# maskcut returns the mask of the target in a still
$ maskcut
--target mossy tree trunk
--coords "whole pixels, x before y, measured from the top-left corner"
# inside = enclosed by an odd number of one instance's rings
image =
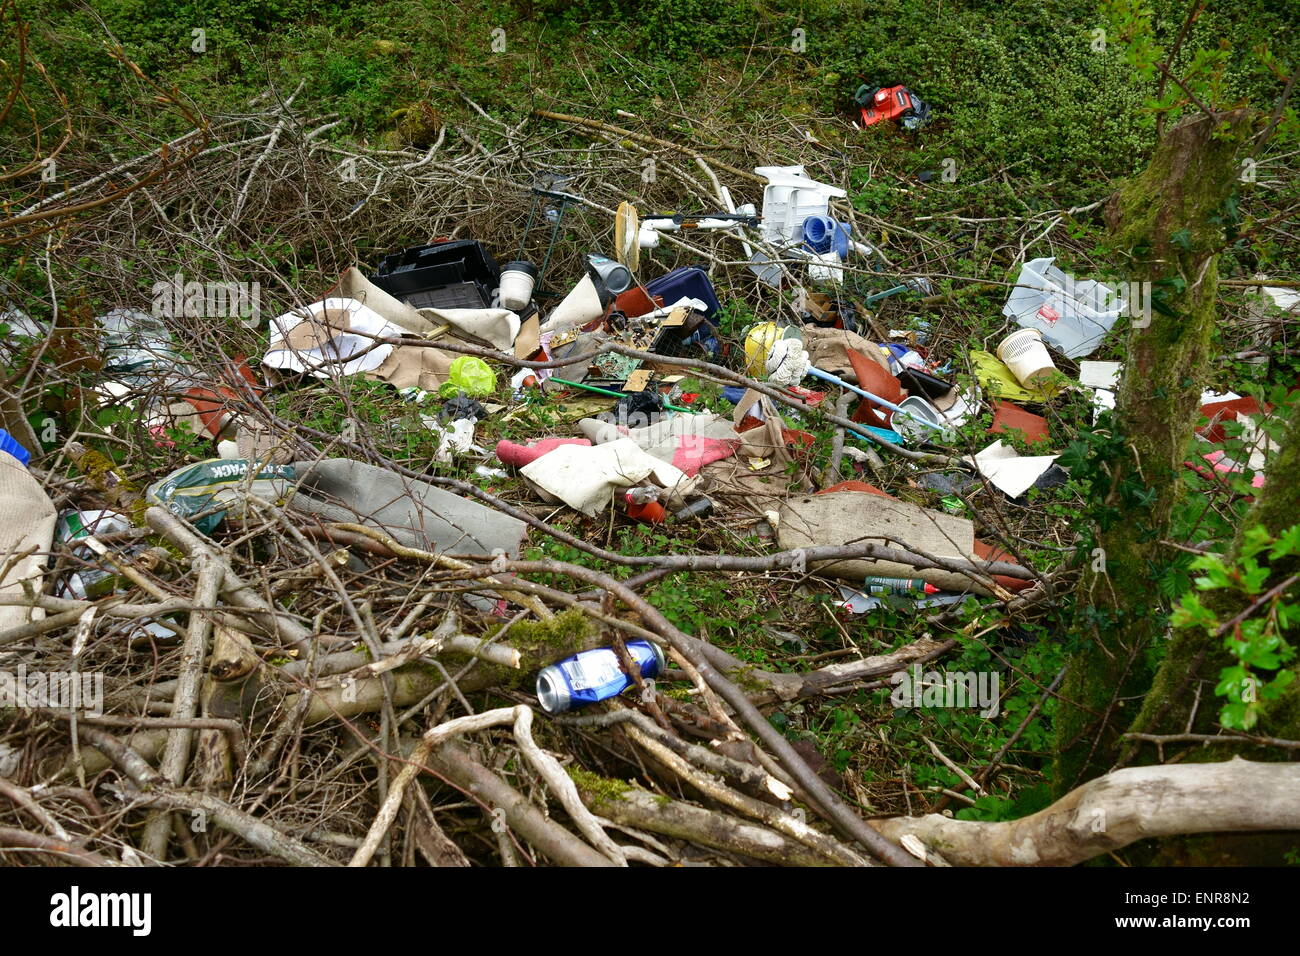
[[[1147,692],[1152,675],[1143,666],[1147,650],[1165,633],[1167,609],[1160,606],[1155,584],[1170,556],[1164,544],[1179,487],[1178,475],[1194,430],[1217,310],[1217,259],[1225,239],[1218,218],[1238,179],[1238,155],[1250,130],[1250,114],[1241,109],[1216,118],[1198,116],[1176,125],[1159,144],[1147,169],[1121,187],[1106,210],[1116,248],[1129,257],[1129,280],[1150,283],[1152,308],[1147,326],[1136,320],[1129,334],[1127,359],[1113,418],[1118,444],[1093,478],[1098,553],[1086,569],[1078,597],[1075,630],[1083,645],[1071,659],[1056,719],[1057,755],[1054,782],[1059,794],[1105,772],[1114,763],[1119,736],[1131,720],[1124,708]]]

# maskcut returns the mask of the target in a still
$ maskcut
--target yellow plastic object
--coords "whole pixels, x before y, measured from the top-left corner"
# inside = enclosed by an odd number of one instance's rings
[[[1016,401],[1043,402],[1050,401],[1061,389],[1057,382],[1050,380],[1035,384],[1034,388],[1027,388],[1019,382],[1009,368],[993,354],[984,351],[974,350],[968,353],[977,381],[993,396]]]
[[[747,364],[745,369],[752,378],[763,378],[765,374],[765,363],[772,347],[781,336],[780,330],[774,321],[754,325],[747,333],[744,346]]]
[[[636,207],[628,201],[620,204],[616,211],[614,230],[615,259],[634,273],[639,269],[639,240],[640,220]]]

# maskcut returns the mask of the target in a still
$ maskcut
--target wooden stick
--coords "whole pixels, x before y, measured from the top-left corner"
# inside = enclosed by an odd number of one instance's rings
[[[215,607],[225,570],[210,550],[205,548],[196,554],[194,563],[198,579],[195,591],[195,610],[191,612],[187,634],[183,644],[179,679],[171,715],[174,719],[187,720],[196,717],[202,675],[212,629],[212,619],[203,609]],[[180,725],[171,729],[160,765],[160,774],[170,784],[177,787],[182,783],[188,763],[194,730]],[[146,825],[142,846],[145,854],[164,863],[171,830],[170,813],[154,814]]]
[[[491,771],[473,759],[468,752],[452,743],[446,743],[429,756],[428,767],[461,790],[473,795],[493,809],[502,810],[506,821],[538,851],[560,865],[602,867],[615,866],[611,860],[544,815],[520,793]]]
[[[843,844],[817,831],[806,823],[772,805],[740,793],[713,778],[698,771],[685,760],[634,724],[627,728],[628,735],[657,761],[682,778],[706,797],[739,811],[810,848],[823,858],[823,864],[854,866],[871,866],[872,862]]]
[[[276,635],[287,644],[302,649],[312,638],[311,632],[295,621],[270,607],[257,593],[236,574],[224,557],[214,551],[214,560],[223,572],[221,596],[235,606],[251,612],[269,632]],[[153,530],[162,535],[191,557],[208,548],[205,542],[179,519],[161,507],[153,506],[145,511],[145,520]]]

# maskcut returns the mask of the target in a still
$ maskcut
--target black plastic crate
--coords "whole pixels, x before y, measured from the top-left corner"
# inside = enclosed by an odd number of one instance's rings
[[[436,307],[482,308],[490,304],[492,293],[499,283],[499,267],[483,245],[475,240],[453,240],[404,250],[385,257],[371,280],[381,289],[417,308]],[[465,285],[471,286],[477,297],[471,296]],[[421,303],[414,301],[415,296],[423,296]],[[433,294],[432,300],[423,294]]]
[[[484,307],[490,303],[484,300],[479,286],[472,282],[463,282],[411,294],[405,297],[406,304],[418,309],[432,308],[437,309],[476,309]]]

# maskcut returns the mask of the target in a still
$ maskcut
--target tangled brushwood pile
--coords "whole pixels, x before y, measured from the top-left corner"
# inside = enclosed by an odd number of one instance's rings
[[[6,563],[0,573],[0,664],[17,705],[0,709],[0,862],[355,865],[942,864],[915,838],[867,818],[974,801],[929,780],[919,787],[886,729],[899,676],[957,649],[979,647],[1013,689],[1024,674],[1006,661],[1034,643],[1032,620],[1054,602],[1078,565],[1067,503],[1079,494],[1056,455],[1104,409],[1117,369],[1091,361],[1110,325],[1074,346],[1024,316],[1075,309],[1075,292],[1018,279],[1041,298],[986,323],[1017,283],[992,281],[1044,237],[1082,269],[1087,251],[1053,233],[1075,208],[999,223],[1003,240],[975,276],[956,274],[953,243],[885,222],[844,201],[847,171],[834,149],[763,118],[718,142],[692,143],[546,111],[511,127],[473,105],[474,124],[417,109],[398,128],[415,147],[382,150],[334,142],[335,117],[305,114],[290,94],[240,116],[219,117],[109,174],[64,167],[65,189],[24,211],[54,225],[35,258],[49,285],[41,295],[8,290],[4,427],[30,463],[1,452]],[[1028,679],[1020,689],[1039,701],[998,749],[950,735],[926,749],[978,796],[996,790],[1018,742],[1054,689]],[[187,160],[90,216],[77,207],[170,152]],[[853,753],[822,755],[809,728],[830,722]],[[998,713],[998,691],[970,686],[971,703]],[[1211,485],[1228,466],[1221,455],[1195,473]],[[1257,325],[1242,325],[1242,352],[1259,346]],[[854,694],[855,712],[829,706]]]

